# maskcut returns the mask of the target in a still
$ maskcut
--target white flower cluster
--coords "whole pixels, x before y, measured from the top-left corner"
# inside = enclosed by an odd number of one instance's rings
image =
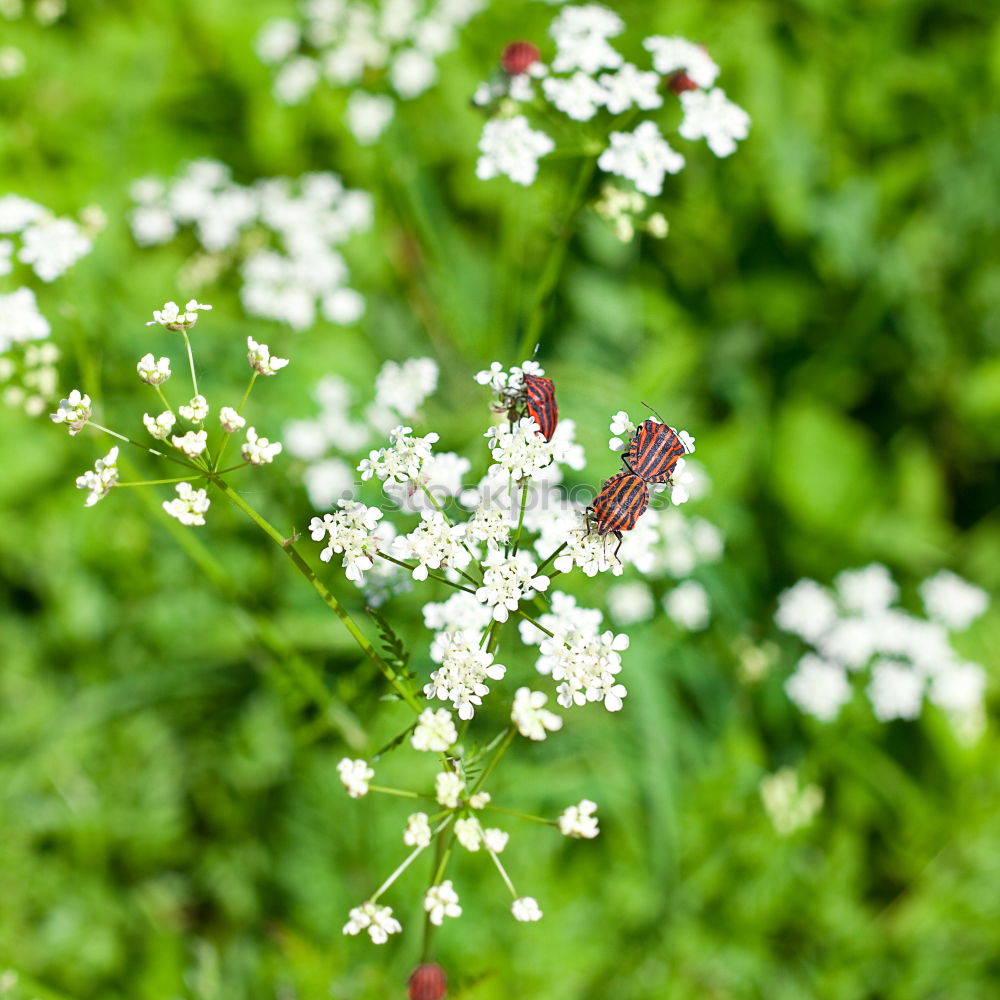
[[[505,666],[494,662],[493,655],[480,647],[480,633],[459,631],[450,635],[443,653],[440,667],[431,673],[429,682],[424,689],[425,696],[451,702],[459,717],[464,721],[471,719],[489,691],[486,680],[502,680],[506,671]]]
[[[11,274],[14,259],[29,266],[43,282],[51,282],[64,273],[78,260],[91,251],[93,227],[80,224],[67,217],[56,217],[42,205],[17,195],[11,194],[0,197],[0,275]],[[20,240],[20,248],[15,251],[16,239]]]
[[[760,796],[765,809],[777,833],[786,837],[811,823],[821,808],[824,800],[823,790],[815,784],[799,785],[799,780],[794,768],[785,767],[762,778],[759,788]]]
[[[343,554],[342,564],[348,579],[359,581],[363,578],[363,573],[373,566],[373,557],[378,551],[378,543],[373,534],[378,521],[382,518],[382,511],[352,500],[341,500],[339,504],[341,509],[335,513],[312,518],[309,527],[311,537],[315,541],[328,540],[320,555],[321,560],[328,563],[335,554]]]
[[[433,432],[423,437],[414,436],[412,427],[398,426],[389,431],[390,447],[371,451],[368,458],[364,460],[357,466],[363,480],[369,480],[374,476],[383,482],[390,480],[400,483],[405,483],[417,480],[422,472],[424,463],[431,458],[433,445],[440,437]]]
[[[117,463],[119,448],[114,446],[106,456],[95,463],[95,469],[86,471],[76,479],[76,488],[89,490],[84,506],[92,506],[105,497],[116,484],[119,477]]]
[[[383,86],[402,99],[417,98],[437,80],[436,60],[455,46],[458,31],[486,5],[486,0],[386,0],[379,10],[361,0],[302,0],[300,19],[280,18],[266,22],[256,38],[255,49],[261,61],[278,69],[272,91],[280,104],[301,104],[321,82],[336,88],[351,88],[345,120],[360,144],[374,143],[394,116],[394,102],[389,96],[355,88],[361,83],[369,85],[376,73],[385,80]]]
[[[834,719],[853,694],[852,678],[867,670],[869,679],[865,690],[875,715],[880,721],[917,718],[925,697],[949,715],[963,733],[973,736],[982,722],[985,673],[980,665],[962,660],[951,645],[949,631],[964,629],[987,609],[987,594],[947,571],[925,580],[920,589],[928,618],[921,618],[894,605],[900,593],[886,567],[876,564],[838,574],[832,590],[805,578],[781,595],[775,619],[780,629],[795,634],[815,650],[803,656],[785,686],[788,694],[801,710],[825,722]]]
[[[26,344],[19,357],[0,355],[0,382],[3,402],[11,406],[22,407],[29,416],[38,416],[45,412],[49,403],[56,395],[58,382],[58,373],[56,366],[61,354],[54,344],[46,342],[41,344]],[[3,323],[3,299],[12,297],[0,296],[0,329]],[[26,288],[21,291],[31,294]]]
[[[550,67],[543,64],[531,43],[518,43],[520,52],[505,51],[502,74],[478,88],[473,101],[496,111],[483,128],[476,171],[481,180],[503,175],[522,185],[530,185],[536,177],[539,159],[556,150],[556,143],[546,131],[533,127],[529,114],[534,112],[540,122],[555,111],[583,123],[604,112],[608,123],[607,144],[596,160],[599,169],[632,182],[638,192],[651,197],[661,195],[665,176],[682,170],[686,159],[667,142],[655,121],[648,117],[630,131],[609,130],[613,118],[627,111],[648,112],[662,108],[664,89],[679,95],[684,118],[678,131],[681,139],[705,139],[716,156],[729,156],[749,131],[750,117],[713,84],[720,70],[703,48],[680,37],[649,36],[642,42],[652,61],[652,69],[642,69],[628,61],[610,42],[626,29],[617,13],[596,4],[563,7],[549,29],[556,49]],[[655,234],[665,235],[666,224],[662,218],[646,226]],[[624,238],[632,238],[633,224],[615,230]]]
[[[329,322],[342,325],[356,322],[365,309],[361,295],[347,286],[348,264],[337,248],[355,234],[369,230],[374,211],[370,194],[345,188],[337,174],[309,173],[294,181],[287,178],[264,179],[246,187],[233,181],[228,167],[214,159],[189,162],[178,178],[168,183],[151,177],[134,182],[130,193],[136,205],[129,218],[134,237],[141,246],[159,245],[172,240],[182,226],[192,226],[203,252],[187,264],[188,282],[201,285],[214,280],[235,260],[241,261],[241,299],[248,314],[284,322],[296,329],[306,329],[316,322],[317,311]]]

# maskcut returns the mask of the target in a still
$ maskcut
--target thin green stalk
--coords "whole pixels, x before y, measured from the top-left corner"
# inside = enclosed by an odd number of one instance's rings
[[[368,658],[385,677],[405,702],[418,714],[422,711],[422,706],[407,684],[381,657],[342,605],[318,578],[311,567],[288,540],[234,490],[215,474],[211,479],[218,488],[282,549],[324,602],[337,616]]]
[[[535,573],[541,573],[544,568],[557,557],[562,550],[567,546],[568,542],[562,542],[538,567]]]
[[[526,479],[521,482],[521,498],[519,518],[513,545],[513,553],[517,554],[524,521],[528,491],[528,482]]]
[[[182,459],[168,453],[161,452],[142,443],[128,437],[90,420],[88,425],[117,439],[123,441],[159,458],[164,458],[175,463],[199,472],[198,467],[186,459]]]
[[[198,385],[192,349],[187,330],[183,328],[180,331],[184,341],[187,353],[192,381],[193,391],[194,396],[199,395]]]
[[[153,480],[145,480],[130,482],[122,482],[120,481],[115,483],[115,488],[134,487],[165,485],[170,485],[195,479],[202,477],[189,476],[187,477],[182,477]]]
[[[450,825],[442,837],[437,838],[435,864],[428,888],[439,884],[450,860],[452,843],[454,836],[454,826]],[[435,927],[430,921],[429,912],[425,915],[421,953],[421,964],[427,962],[430,956],[431,945]]]
[[[517,361],[531,356],[537,343],[544,320],[546,305],[559,277],[572,231],[572,222],[581,206],[582,200],[596,165],[596,158],[588,156],[583,159],[574,185],[567,202],[568,206],[552,241],[533,294],[529,313],[516,356]]]
[[[242,411],[248,400],[258,375],[257,371],[253,369],[249,382],[242,399],[237,409],[237,414],[242,414]],[[222,458],[232,435],[228,432],[225,432],[214,466],[217,471],[222,462]],[[236,468],[239,468],[248,463],[242,463],[242,466],[235,466],[220,473],[225,474]]]
[[[507,731],[502,743],[477,780],[470,793],[470,796],[478,791],[512,743],[516,735],[517,729],[511,726]]]
[[[506,808],[493,805],[489,802],[484,808],[487,810],[497,812],[514,817],[544,825],[553,826],[559,826],[556,821]]]

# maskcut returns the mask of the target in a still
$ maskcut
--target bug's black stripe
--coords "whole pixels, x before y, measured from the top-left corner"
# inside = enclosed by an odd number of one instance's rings
[[[629,456],[631,468],[647,482],[662,482],[668,479],[678,459],[684,452],[684,448],[677,434],[667,426],[646,421],[638,430],[630,447]]]
[[[546,440],[550,440],[554,433],[558,417],[554,389],[554,383],[550,380],[539,376],[525,375],[524,380],[527,413],[534,418],[542,435]]]
[[[647,485],[638,477],[630,473],[618,473],[607,481],[593,505],[598,534],[603,535],[613,531],[630,530],[648,506],[649,497]]]

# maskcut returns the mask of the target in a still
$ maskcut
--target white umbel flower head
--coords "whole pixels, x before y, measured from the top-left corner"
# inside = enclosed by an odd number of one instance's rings
[[[927,614],[933,619],[944,624],[949,630],[962,631],[985,612],[989,603],[986,591],[969,583],[952,572],[942,571],[922,582],[919,589]]]
[[[401,931],[401,924],[392,915],[392,907],[379,906],[373,902],[369,901],[350,910],[348,923],[343,928],[343,934],[356,935],[363,930],[367,931],[373,943],[378,944],[384,944],[390,935]]]
[[[676,174],[685,166],[684,156],[672,149],[663,137],[655,123],[651,121],[644,121],[632,132],[612,132],[610,136],[611,144],[598,158],[598,165],[601,170],[624,177],[632,181],[640,192],[650,196],[658,196],[662,191],[664,178],[667,173]]]
[[[576,121],[587,121],[594,117],[600,107],[605,105],[609,96],[606,90],[590,76],[580,70],[569,78],[547,77],[542,82],[542,88],[546,98],[560,111]]]
[[[22,232],[23,245],[18,254],[19,260],[32,266],[35,274],[45,282],[50,282],[61,275],[79,259],[90,251],[92,245],[91,241],[74,221],[64,218],[40,219]]]
[[[813,654],[806,654],[799,662],[795,673],[791,675],[785,683],[786,693],[801,710],[824,722],[830,721],[836,717],[842,706],[851,698],[851,688],[842,669]]]
[[[189,431],[182,436],[172,435],[171,440],[172,444],[189,458],[196,458],[204,452],[207,446],[207,430]]]
[[[411,744],[415,750],[426,752],[444,752],[455,743],[458,737],[457,729],[452,719],[451,714],[447,709],[426,709],[418,716],[418,723],[411,737]]]
[[[70,392],[68,397],[60,401],[57,411],[49,416],[53,422],[66,424],[70,435],[74,436],[78,434],[88,422],[92,414],[92,405],[89,395],[81,394],[79,390],[75,389]]]
[[[600,75],[599,82],[605,93],[605,105],[612,114],[619,114],[629,109],[633,104],[644,111],[662,107],[663,99],[659,91],[661,79],[658,73],[647,71],[641,71],[632,63],[625,63],[615,74],[605,73]]]
[[[567,708],[592,702],[602,702],[608,711],[620,711],[627,689],[616,679],[621,667],[620,652],[629,647],[628,635],[614,633],[608,630],[598,636],[578,631],[570,631],[545,638],[539,643],[540,656],[536,664],[536,669],[558,681],[557,692],[559,704]]]
[[[328,538],[327,544],[320,554],[320,559],[328,563],[335,554],[343,554],[342,564],[347,578],[358,583],[363,582],[363,573],[373,567],[373,557],[378,551],[378,541],[373,535],[378,522],[382,517],[382,511],[353,500],[339,500],[340,510],[332,514],[328,513],[321,517],[313,517],[309,526],[310,534],[313,540],[318,541]]]
[[[447,637],[448,641],[444,651],[441,666],[430,675],[430,681],[424,688],[425,696],[450,701],[462,720],[469,720],[474,716],[475,710],[490,691],[485,680],[501,680],[507,671],[504,665],[496,663],[492,654],[480,647],[480,636],[476,633],[460,631]]]
[[[565,836],[578,839],[592,839],[597,837],[599,833],[598,821],[596,816],[597,804],[589,799],[583,799],[579,804],[567,807],[560,816],[558,821],[560,832]]]
[[[156,360],[151,353],[146,353],[137,364],[137,372],[140,378],[144,383],[155,386],[162,385],[171,375],[170,363],[168,357],[162,357]]]
[[[155,417],[145,412],[143,418],[143,422],[147,430],[154,439],[161,440],[165,440],[172,430],[176,422],[176,416],[169,410],[161,413]]]
[[[429,570],[443,568],[464,569],[473,558],[464,545],[464,525],[450,525],[441,511],[422,511],[420,524],[412,531],[398,540],[398,551],[403,558],[415,560],[417,564],[412,571],[413,579],[422,581],[428,578]]]
[[[31,340],[43,339],[49,335],[51,328],[47,319],[39,312],[35,295],[31,289],[22,287],[7,295],[0,295],[0,353],[7,351],[11,345]]]
[[[613,548],[609,549],[607,536],[601,536],[587,524],[586,518],[582,514],[577,517],[576,525],[568,530],[563,539],[566,546],[553,563],[555,570],[561,573],[568,573],[575,567],[579,567],[587,577],[593,577],[602,572],[611,571],[612,575],[619,576],[623,573],[623,560],[615,557]]]
[[[369,792],[369,784],[375,772],[363,759],[355,759],[343,758],[336,767],[342,783],[348,795],[353,798],[361,798]]]
[[[211,502],[208,498],[205,489],[194,489],[190,483],[183,482],[176,486],[177,497],[170,501],[164,501],[162,505],[167,514],[175,518],[182,524],[186,526],[202,526],[206,523],[204,516],[210,506]]]
[[[288,359],[271,356],[268,344],[259,344],[253,338],[248,336],[247,340],[248,352],[248,362],[253,371],[262,376],[272,376],[289,363]]]
[[[118,481],[119,473],[117,466],[117,459],[119,450],[117,446],[112,448],[103,459],[98,459],[93,470],[88,470],[76,479],[76,487],[90,491],[84,504],[87,508],[92,506],[105,497]]]
[[[712,152],[720,158],[728,156],[735,152],[737,140],[744,140],[749,133],[750,118],[747,112],[729,100],[722,89],[714,88],[710,91],[691,90],[680,93],[680,99],[684,112],[684,118],[678,132],[684,139],[695,140],[704,138]]]
[[[507,474],[518,480],[530,478],[552,463],[554,445],[543,438],[535,421],[529,417],[523,417],[511,426],[506,425],[490,427],[485,433],[491,453],[496,464]]]
[[[869,615],[888,609],[899,596],[899,589],[887,568],[880,564],[875,563],[863,568],[844,571],[838,574],[834,581],[837,592],[844,606],[851,611],[862,614]]]
[[[663,602],[665,611],[677,627],[689,631],[699,631],[705,629],[709,623],[710,611],[708,595],[703,585],[694,580],[686,580],[665,595]]]
[[[194,326],[198,318],[198,312],[212,309],[212,305],[202,304],[193,299],[187,302],[183,310],[174,302],[170,301],[165,304],[161,310],[154,310],[153,316],[154,318],[145,325],[160,325],[168,329],[176,331],[187,330]]]
[[[392,480],[401,483],[412,481],[418,478],[425,462],[432,458],[432,446],[439,440],[439,435],[433,432],[423,437],[413,436],[411,427],[399,426],[389,431],[390,447],[371,451],[368,458],[359,463],[358,470],[366,481],[375,476],[382,481]]]
[[[483,563],[483,586],[477,589],[476,596],[483,603],[491,607],[494,620],[505,623],[511,612],[517,612],[519,601],[533,597],[536,592],[548,590],[549,578],[544,575],[537,575],[537,565],[523,549],[512,556],[506,556],[501,549],[491,549]]]
[[[239,414],[236,409],[229,407],[222,407],[219,412],[219,419],[222,430],[227,434],[232,434],[237,432],[243,428],[246,424],[246,419]]]
[[[457,917],[461,915],[463,909],[459,904],[459,898],[453,887],[451,880],[446,880],[438,886],[431,886],[427,891],[424,898],[424,908],[431,923],[437,926],[442,924],[445,917]]]
[[[542,692],[532,691],[527,687],[521,687],[516,691],[512,709],[511,718],[522,736],[535,741],[545,740],[549,732],[555,732],[562,728],[563,719],[544,707],[549,697]]]
[[[518,115],[508,119],[494,119],[486,122],[478,147],[480,152],[476,167],[476,176],[483,181],[502,175],[507,176],[514,182],[526,186],[532,184],[537,174],[538,160],[552,151],[555,147],[553,140],[545,133],[531,128],[525,116]]]
[[[191,399],[189,404],[179,406],[178,411],[181,417],[193,423],[199,423],[203,422],[210,412],[210,407],[204,395],[198,394]]]
[[[543,914],[536,900],[532,897],[519,897],[513,901],[512,908],[512,913],[515,919],[521,922],[534,922],[540,920]]]
[[[922,704],[925,679],[911,667],[903,663],[886,659],[880,659],[872,666],[871,679],[867,691],[876,718],[883,722],[895,719],[913,719],[919,716]]]
[[[424,848],[430,845],[432,838],[432,832],[427,814],[423,812],[418,812],[408,816],[407,825],[403,834],[403,841],[407,846]]]
[[[390,409],[406,419],[415,415],[424,401],[437,387],[439,371],[437,364],[431,358],[412,358],[401,363],[386,361],[375,378],[375,406]]]
[[[550,28],[550,34],[557,45],[557,53],[552,65],[555,72],[568,72],[579,69],[591,75],[604,68],[616,68],[622,64],[624,58],[606,41],[624,31],[624,22],[617,14],[597,4],[588,4],[580,6],[569,6],[563,9]]]
[[[282,444],[278,442],[272,442],[265,437],[258,437],[256,430],[251,425],[246,432],[246,441],[241,447],[241,454],[245,461],[255,466],[272,463],[274,459],[282,450]]]
[[[659,74],[667,75],[682,71],[700,88],[710,88],[721,71],[703,47],[681,37],[650,36],[643,41],[643,47],[652,54],[654,67]]]
[[[457,774],[451,770],[438,773],[435,782],[435,798],[440,805],[446,808],[457,808],[462,794],[465,788],[465,781]]]
[[[836,605],[824,587],[810,579],[803,579],[779,595],[779,602],[775,620],[780,629],[798,636],[808,642],[816,642],[837,620],[838,614]]]

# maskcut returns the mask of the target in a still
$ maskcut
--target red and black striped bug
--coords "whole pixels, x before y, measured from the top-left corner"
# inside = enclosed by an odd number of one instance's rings
[[[592,505],[587,508],[588,529],[592,524],[600,537],[613,533],[619,542],[613,554],[616,558],[623,541],[622,532],[633,529],[638,520],[648,507],[649,493],[646,483],[638,476],[630,472],[620,472],[607,479]]]
[[[679,435],[666,424],[647,419],[637,429],[630,443],[624,462],[630,471],[645,481],[655,483],[668,482],[677,462],[687,451]]]
[[[524,393],[524,405],[527,415],[534,419],[542,436],[546,441],[550,441],[555,431],[558,420],[558,414],[553,381],[545,377],[524,373],[523,377]]]

